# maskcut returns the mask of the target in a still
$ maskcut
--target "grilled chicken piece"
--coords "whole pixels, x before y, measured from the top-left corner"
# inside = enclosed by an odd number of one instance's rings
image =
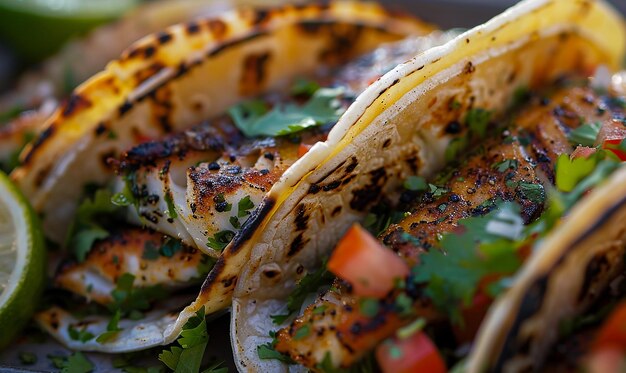
[[[603,122],[624,118],[624,109],[612,104],[610,98],[600,96],[588,87],[569,87],[561,90],[549,100],[533,98],[526,107],[512,118],[513,129],[503,131],[501,137],[485,141],[453,172],[446,174],[444,186],[448,192],[438,198],[433,198],[433,194],[425,193],[410,205],[409,214],[399,223],[391,226],[378,237],[411,265],[418,264],[419,254],[436,245],[438,235],[453,231],[457,226],[459,219],[486,214],[493,206],[495,199],[515,201],[521,205],[523,218],[528,223],[539,216],[543,208],[543,198],[529,192],[528,188],[546,187],[554,183],[554,165],[559,154],[573,151],[566,135],[582,123]],[[384,307],[388,303],[392,306],[395,299],[393,292],[384,300],[379,314],[370,319],[360,313],[355,298],[345,286],[323,295],[292,323],[278,332],[276,350],[287,355],[297,362],[308,367],[316,367],[328,353],[335,366],[347,368],[400,327],[412,321],[393,312],[394,307]],[[406,290],[413,299],[413,307],[417,316],[433,321],[442,317],[418,288]],[[306,323],[311,331],[308,336],[295,338],[296,331]]]
[[[311,145],[324,139],[334,123],[300,132],[295,136],[285,136],[273,138],[247,139],[235,126],[230,116],[225,115],[193,129],[158,142],[149,142],[131,149],[121,160],[119,167],[138,202],[138,218],[149,227],[169,235],[174,236],[212,256],[218,256],[247,219],[249,215],[287,168],[299,158],[299,144]],[[334,72],[322,71],[315,79],[320,85],[341,88],[345,91],[339,103],[344,110],[362,90],[392,67],[414,55],[416,42],[423,48],[424,40],[408,40],[384,46]],[[300,103],[303,97],[273,93],[261,98],[271,106],[278,104]],[[443,40],[444,36],[438,35],[432,38],[433,43]],[[124,186],[120,181],[119,190]]]
[[[86,261],[79,263],[72,262],[61,265],[55,277],[55,285],[106,306],[113,301],[112,292],[116,287],[117,280],[124,274],[132,274],[135,278],[132,286],[139,288],[160,285],[167,289],[173,289],[185,287],[203,280],[212,264],[211,259],[196,249],[185,245],[162,234],[144,229],[130,228],[114,233],[106,239],[97,242],[87,256]]]

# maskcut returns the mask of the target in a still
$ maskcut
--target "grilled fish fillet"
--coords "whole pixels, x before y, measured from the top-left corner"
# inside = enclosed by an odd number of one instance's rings
[[[526,223],[539,216],[544,206],[541,202],[528,197],[520,187],[520,183],[537,184],[547,187],[554,183],[554,168],[557,156],[572,151],[567,135],[573,129],[584,123],[595,122],[604,123],[625,117],[624,108],[613,104],[611,97],[601,96],[588,86],[570,86],[562,89],[548,99],[536,97],[511,118],[512,127],[501,132],[501,136],[486,140],[452,172],[446,175],[447,182],[439,185],[449,191],[437,199],[427,193],[411,203],[407,216],[397,224],[391,226],[378,237],[383,243],[396,252],[411,265],[416,265],[420,254],[435,245],[439,234],[453,231],[460,219],[489,213],[495,199],[518,202],[522,207],[522,215]],[[411,321],[389,311],[383,311],[374,318],[366,318],[359,313],[358,304],[346,286],[335,286],[333,291],[323,294],[294,321],[277,333],[276,350],[287,355],[299,364],[313,368],[329,353],[335,366],[348,367],[403,325]],[[413,303],[417,316],[433,321],[441,317],[419,288],[412,292]],[[294,338],[295,333],[303,324],[308,324],[312,332],[306,337]],[[460,130],[461,123],[452,122],[447,127],[448,132]],[[312,312],[320,307],[324,307],[324,312]]]

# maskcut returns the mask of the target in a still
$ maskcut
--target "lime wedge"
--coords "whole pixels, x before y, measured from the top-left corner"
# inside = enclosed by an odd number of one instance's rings
[[[0,172],[0,341],[0,350],[8,344],[19,332],[32,315],[41,296],[45,281],[46,254],[43,242],[43,236],[36,215],[24,197],[4,173]]]
[[[138,3],[138,0],[0,0],[0,37],[25,59],[31,61],[36,61],[54,52],[71,37],[85,32],[102,23],[113,20]]]

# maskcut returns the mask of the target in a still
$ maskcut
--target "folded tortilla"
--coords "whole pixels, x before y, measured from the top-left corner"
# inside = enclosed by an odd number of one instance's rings
[[[453,140],[466,135],[466,130],[457,136],[448,134],[443,130],[449,122],[465,115],[448,109],[452,100],[474,103],[462,110],[478,107],[491,111],[496,118],[505,112],[519,87],[539,88],[564,75],[588,75],[601,65],[614,69],[620,66],[626,44],[626,34],[621,17],[603,1],[529,0],[520,3],[490,21],[463,34],[442,46],[433,48],[398,66],[366,90],[349,109],[330,133],[327,141],[318,144],[290,170],[272,190],[264,206],[261,226],[248,235],[239,236],[230,251],[240,250],[252,252],[235,288],[231,326],[233,348],[240,371],[286,371],[288,367],[275,360],[260,360],[255,349],[258,345],[270,342],[269,332],[275,329],[270,316],[284,310],[286,300],[300,278],[319,264],[350,225],[363,219],[366,212],[383,196],[396,201],[403,180],[410,175],[431,176],[445,164],[445,150]],[[488,340],[498,327],[493,327],[481,337]],[[480,371],[484,357],[475,357]],[[489,354],[496,346],[482,347]]]

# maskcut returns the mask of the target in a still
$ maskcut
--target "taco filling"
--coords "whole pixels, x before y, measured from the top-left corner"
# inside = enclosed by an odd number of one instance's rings
[[[445,155],[456,163],[430,181],[418,176],[407,177],[399,204],[393,210],[383,202],[371,211],[364,223],[366,230],[354,225],[338,244],[324,268],[303,278],[287,301],[285,312],[272,316],[276,325],[286,325],[272,333],[274,341],[257,347],[260,359],[274,359],[323,371],[353,367],[357,364],[374,364],[372,355],[384,372],[442,371],[457,364],[467,356],[479,326],[493,300],[513,282],[513,276],[545,235],[567,218],[568,210],[612,173],[626,157],[625,140],[626,102],[623,97],[591,86],[590,80],[571,77],[558,78],[548,90],[534,91],[519,89],[508,115],[495,119],[488,110],[473,108],[462,118],[447,125],[446,131],[457,133],[467,128],[470,136],[452,143]],[[325,290],[308,306],[321,283]],[[450,101],[449,110],[459,110],[459,103]],[[478,145],[467,149],[469,142]]]
[[[180,133],[170,135],[158,141],[146,141],[128,151],[118,159],[110,159],[122,177],[110,188],[88,188],[69,231],[66,246],[71,249],[71,256],[58,268],[54,285],[81,297],[69,302],[57,301],[73,311],[85,309],[84,300],[95,302],[81,315],[74,317],[61,307],[55,306],[39,314],[36,319],[47,330],[72,348],[89,350],[122,351],[158,345],[164,329],[172,326],[184,304],[188,304],[220,254],[244,225],[276,180],[315,143],[324,139],[339,117],[369,83],[414,54],[415,50],[443,41],[450,36],[436,34],[428,38],[413,38],[381,46],[377,50],[340,67],[321,69],[314,75],[294,80],[284,92],[275,91],[232,106],[227,113]],[[228,297],[216,299],[206,312],[214,312],[228,305]],[[145,332],[147,325],[156,324],[159,333]],[[110,320],[122,321],[112,332],[108,324]],[[119,224],[126,220],[139,224],[142,228]]]

